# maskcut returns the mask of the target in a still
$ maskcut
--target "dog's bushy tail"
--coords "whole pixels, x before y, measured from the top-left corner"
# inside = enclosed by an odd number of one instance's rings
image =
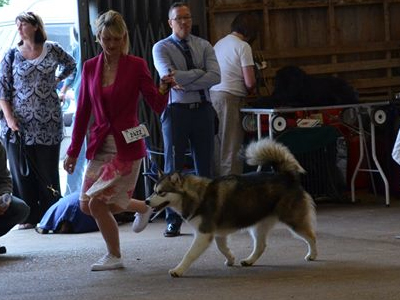
[[[247,164],[253,166],[271,164],[276,168],[278,172],[302,173],[306,172],[299,163],[287,147],[283,145],[268,138],[265,138],[260,140],[250,143],[245,150],[244,154]]]

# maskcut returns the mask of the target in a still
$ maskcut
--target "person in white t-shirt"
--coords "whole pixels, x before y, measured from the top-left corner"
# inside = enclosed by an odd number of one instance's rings
[[[210,96],[214,107],[217,112],[219,120],[219,130],[215,140],[215,175],[220,176],[230,174],[241,174],[243,170],[243,165],[238,156],[239,151],[243,142],[244,132],[241,123],[240,109],[245,105],[245,96],[255,93],[256,85],[253,56],[250,44],[254,41],[258,31],[259,26],[254,15],[250,13],[239,13],[231,23],[231,32],[216,43],[214,47],[217,58],[221,71],[221,82],[211,88]]]

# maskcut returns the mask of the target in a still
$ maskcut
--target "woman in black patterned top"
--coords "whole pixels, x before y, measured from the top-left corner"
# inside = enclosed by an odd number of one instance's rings
[[[61,141],[63,137],[63,127],[61,106],[56,91],[56,85],[74,71],[76,64],[73,58],[63,50],[59,44],[52,42],[48,42],[42,19],[36,14],[32,12],[24,12],[16,17],[16,23],[21,40],[16,48],[11,48],[5,55],[0,65],[0,106],[4,116],[0,119],[1,137],[6,140],[8,130],[11,130],[7,150],[14,187],[13,191],[16,196],[25,200],[30,207],[31,211],[26,223],[20,225],[20,229],[32,228],[38,223],[45,212],[60,196],[60,188],[58,166]],[[30,170],[28,177],[21,174],[20,167],[21,163],[18,150],[17,133],[26,144],[26,155]],[[50,190],[47,186],[51,186]]]

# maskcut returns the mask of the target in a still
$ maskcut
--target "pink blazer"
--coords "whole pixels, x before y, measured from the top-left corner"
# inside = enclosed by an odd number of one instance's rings
[[[102,95],[102,84],[103,52],[101,54],[85,62],[83,67],[81,84],[76,115],[71,144],[66,153],[71,157],[78,157],[92,114],[93,116],[93,122],[89,130],[89,137],[86,155],[86,159],[92,159],[102,144],[107,134],[112,133],[116,142],[117,152],[117,158],[124,161],[130,161],[140,159],[146,155],[144,141],[140,140],[129,144],[126,143],[121,131],[138,125],[138,105],[139,95],[141,92],[148,105],[158,114],[164,110],[167,104],[168,98],[168,94],[164,95],[159,94],[158,89],[154,83],[145,60],[141,58],[131,55],[123,55],[120,59],[112,93],[112,97],[115,103],[110,111],[105,111],[103,106]]]

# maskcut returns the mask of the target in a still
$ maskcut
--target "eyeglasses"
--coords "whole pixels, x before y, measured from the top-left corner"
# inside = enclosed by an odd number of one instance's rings
[[[179,23],[180,23],[184,21],[189,21],[193,18],[190,16],[179,16],[181,17],[177,17],[170,19],[175,21]]]

